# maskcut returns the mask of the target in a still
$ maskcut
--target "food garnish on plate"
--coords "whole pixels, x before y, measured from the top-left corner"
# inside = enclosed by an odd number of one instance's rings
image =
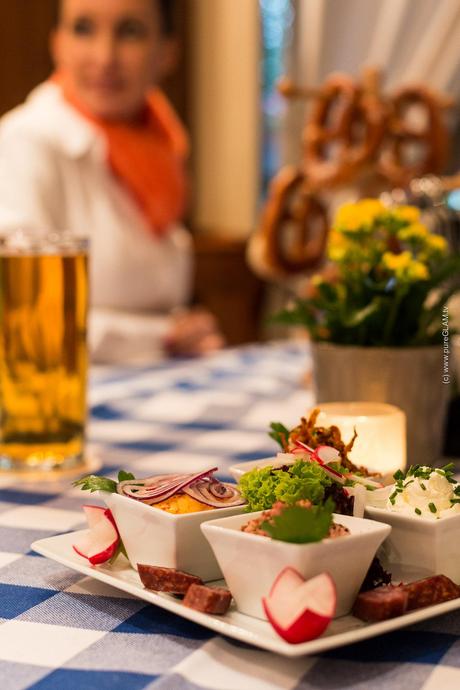
[[[361,517],[363,516],[367,492],[383,488],[380,475],[369,475],[368,469],[356,467],[349,459],[348,455],[356,437],[356,433],[347,445],[342,440],[340,431],[337,426],[325,427],[315,426],[320,410],[316,408],[308,418],[303,417],[300,424],[290,431],[278,422],[272,422],[270,436],[280,444],[283,452],[278,454],[275,464],[250,470],[240,478],[239,487],[243,496],[247,502],[247,511],[265,510],[271,508],[277,500],[291,504],[302,499],[307,499],[316,504],[323,504],[329,497],[334,500],[336,512]]]
[[[159,565],[170,566],[180,562],[184,550],[189,552],[187,558],[191,558],[190,545],[196,532],[203,551],[210,552],[201,554],[202,563],[197,565],[195,560],[200,559],[200,554],[196,553],[193,561],[199,572],[220,575],[215,560],[198,528],[199,521],[223,508],[223,514],[236,510],[245,503],[235,485],[219,481],[214,475],[216,467],[199,473],[160,475],[137,480],[132,473],[120,471],[117,480],[91,475],[75,481],[74,486],[92,492],[98,491],[107,505],[107,509],[90,507],[84,508],[89,530],[73,548],[93,565],[113,562],[120,553],[126,556],[133,566],[147,556]],[[186,520],[190,522],[188,530],[165,524],[164,520],[173,521]],[[146,531],[146,520],[151,526],[146,544],[139,544],[139,534]],[[143,511],[149,513],[148,517],[143,515]]]
[[[241,527],[241,531],[293,543],[313,543],[327,538],[332,539],[348,535],[350,533],[348,528],[338,523],[334,522],[332,514],[334,509],[334,504],[331,498],[323,505],[313,505],[309,500],[301,500],[292,505],[280,502],[276,502],[271,509],[265,511],[259,516],[249,520],[246,524]]]
[[[120,553],[126,554],[115,522],[111,512],[109,509],[97,506],[83,506],[89,529],[87,533],[82,536],[77,543],[73,545],[74,551],[79,555],[87,559],[91,565],[98,565],[109,561],[114,562]]]
[[[280,573],[273,584],[268,596],[263,598],[263,605],[267,618],[280,637],[292,644],[298,644],[312,640],[324,633],[335,615],[337,599],[336,585],[328,573],[322,573],[308,580],[304,579],[294,568],[286,567]]]
[[[219,469],[215,467],[198,473],[157,475],[141,479],[136,478],[130,473],[121,471],[118,476],[118,482],[108,478],[93,475],[77,480],[73,485],[92,492],[101,491],[119,494],[173,514],[184,514],[219,508],[237,506],[245,503],[237,487],[233,484],[222,482],[212,475]]]

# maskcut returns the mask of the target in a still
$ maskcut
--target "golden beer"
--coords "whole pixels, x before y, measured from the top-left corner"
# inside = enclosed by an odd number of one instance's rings
[[[86,376],[87,368],[86,323],[88,294],[86,245],[83,241],[74,240],[73,245],[68,242],[63,247],[49,246],[33,250],[11,250],[0,248],[0,468],[20,470],[46,470],[72,467],[82,463],[86,412]]]

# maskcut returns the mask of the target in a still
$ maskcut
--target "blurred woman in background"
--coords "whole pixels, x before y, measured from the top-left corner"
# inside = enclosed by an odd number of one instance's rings
[[[163,93],[155,86],[174,67],[176,47],[173,32],[174,1],[165,0],[61,0],[58,24],[50,40],[56,71],[50,80],[36,88],[24,103],[0,120],[0,235],[20,225],[38,232],[65,231],[90,238],[92,308],[90,322],[90,342],[95,360],[149,360],[162,353],[193,355],[206,353],[223,345],[213,317],[204,311],[184,310],[191,289],[192,257],[191,238],[180,223],[186,206],[187,188],[185,165],[188,145],[186,133]]]

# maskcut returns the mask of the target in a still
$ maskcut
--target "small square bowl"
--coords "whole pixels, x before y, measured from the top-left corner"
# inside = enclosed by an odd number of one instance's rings
[[[220,517],[234,516],[243,512],[244,506],[221,508],[199,512],[176,515],[142,503],[133,499],[113,493],[100,492],[100,495],[112,513],[132,567],[137,570],[137,563],[174,568],[200,577],[205,581],[221,579],[222,574],[213,552],[200,530],[200,525],[206,521]]]
[[[365,513],[369,518],[390,525],[392,529],[391,533],[384,545],[384,556],[390,567],[393,563],[402,566],[406,569],[412,568],[419,573],[420,577],[432,575],[444,574],[460,585],[460,514],[455,514],[435,520],[415,515],[408,515],[382,508],[366,506]]]
[[[276,577],[287,565],[295,568],[304,578],[308,579],[323,572],[328,572],[334,580],[337,590],[337,605],[336,618],[349,613],[377,549],[391,531],[390,526],[369,520],[334,514],[334,520],[350,529],[350,535],[310,544],[294,544],[240,531],[241,527],[250,520],[261,515],[260,511],[206,522],[200,526],[213,549],[228,586],[241,612],[262,619],[266,619],[262,606],[262,598],[267,596]]]

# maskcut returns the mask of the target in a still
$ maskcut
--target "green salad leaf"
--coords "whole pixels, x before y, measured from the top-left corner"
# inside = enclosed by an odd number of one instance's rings
[[[118,484],[119,482],[129,480],[135,480],[134,474],[121,470],[118,475],[118,482],[109,478],[95,475],[90,475],[82,478],[72,483],[72,485],[91,492],[102,491],[110,493],[116,493]]]
[[[247,512],[270,509],[277,500],[291,505],[302,499],[308,499],[315,504],[322,503],[325,488],[331,484],[333,480],[329,478],[320,466],[314,463],[298,460],[293,465],[286,468],[280,468],[267,467],[250,471],[242,476],[239,483],[239,488],[247,503]]]
[[[274,539],[292,543],[308,543],[317,542],[327,537],[332,523],[332,514],[334,510],[334,502],[329,498],[324,505],[311,506],[310,508],[305,508],[297,505],[287,507],[278,515],[260,524],[260,528],[268,533],[270,537]]]

